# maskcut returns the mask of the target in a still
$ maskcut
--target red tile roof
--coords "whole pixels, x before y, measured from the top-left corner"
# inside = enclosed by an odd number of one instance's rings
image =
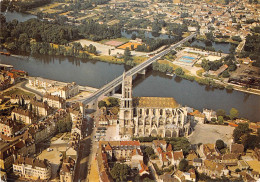
[[[140,142],[138,141],[120,141],[120,145],[127,146],[140,146]]]
[[[183,152],[181,151],[174,151],[173,156],[175,161],[176,160],[180,160],[184,158]]]
[[[166,150],[167,152],[171,152],[172,150],[172,146],[173,145],[169,144]]]

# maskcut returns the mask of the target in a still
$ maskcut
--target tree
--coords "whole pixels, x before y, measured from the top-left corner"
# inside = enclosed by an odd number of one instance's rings
[[[184,75],[184,70],[183,72],[182,68],[178,68],[175,70],[175,74],[178,76]]]
[[[219,124],[223,124],[224,118],[223,120],[223,116],[218,116],[218,120]]]
[[[103,107],[107,107],[107,105],[105,101],[102,100],[98,102],[98,105],[99,109]]]
[[[132,43],[131,48],[131,50],[134,50],[134,45]]]
[[[216,122],[216,118],[211,118],[211,122],[215,123]]]
[[[153,148],[148,146],[148,147],[145,148],[145,153],[149,156],[150,156],[155,153],[154,152]]]
[[[226,5],[229,4],[229,0],[225,0],[225,3]]]
[[[216,112],[217,116],[225,116],[226,114],[225,110],[221,109],[218,109]]]
[[[228,71],[226,69],[222,74],[223,78],[227,78],[231,76],[230,75]]]
[[[131,53],[129,48],[127,47],[124,52],[124,61],[125,63],[130,60],[131,60]]]
[[[227,85],[226,88],[228,90],[233,90],[233,86],[231,85]]]
[[[187,138],[183,137],[177,137],[179,138],[173,137],[166,140],[170,142],[169,143],[174,147],[172,148],[176,151],[182,150],[185,155],[188,154],[191,148],[191,145]]]
[[[250,132],[249,125],[248,123],[240,123],[239,122],[238,127],[235,128],[233,132],[233,134],[234,142],[236,143],[240,142],[241,137],[246,134]]]
[[[118,99],[113,97],[109,97],[108,100],[110,104],[109,103],[109,107],[112,107],[119,106],[119,100]]]
[[[33,109],[32,108],[32,104],[30,103],[29,107],[29,111],[31,111],[31,113]]]
[[[232,121],[233,119],[238,117],[239,115],[239,113],[237,109],[233,108],[231,108],[230,113],[230,117]]]
[[[130,171],[130,167],[128,165],[124,164],[116,163],[111,170],[110,173],[113,179],[119,182],[120,181],[126,181],[128,174],[129,176]]]
[[[207,40],[212,41],[214,41],[214,37],[212,31],[210,31],[210,32],[205,34],[207,39]]]
[[[184,171],[184,172],[187,171],[188,163],[188,161],[184,159],[182,159],[179,164],[179,170]]]
[[[136,38],[136,34],[134,32],[131,37],[132,40],[135,40]]]
[[[219,151],[225,147],[225,144],[223,140],[219,139],[220,140],[217,140],[215,144],[217,149],[219,150]]]

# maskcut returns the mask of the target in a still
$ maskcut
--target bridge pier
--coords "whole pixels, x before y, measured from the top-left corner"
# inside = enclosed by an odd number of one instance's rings
[[[105,95],[107,96],[111,96],[115,94],[116,90],[116,88],[115,88],[111,90]]]

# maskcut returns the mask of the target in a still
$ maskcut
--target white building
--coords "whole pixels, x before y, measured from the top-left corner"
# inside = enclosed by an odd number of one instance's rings
[[[18,174],[23,177],[31,179],[31,178],[35,178],[37,179],[39,178],[43,180],[48,180],[51,176],[51,166],[48,160],[44,159],[44,160],[33,159],[35,158],[20,157],[14,162],[13,167],[13,172],[16,174]]]

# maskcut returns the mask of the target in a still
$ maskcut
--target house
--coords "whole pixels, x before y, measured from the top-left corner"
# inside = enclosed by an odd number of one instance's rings
[[[159,146],[162,150],[166,151],[167,144],[166,141],[162,140],[153,140],[152,144],[153,146],[153,148],[158,148]]]
[[[260,148],[255,147],[254,152],[253,154],[255,158],[259,161],[260,161]]]
[[[190,115],[192,117],[193,117],[194,122],[199,123],[204,123],[205,121],[205,117],[206,119],[205,114],[202,113],[197,110],[193,111],[195,112],[191,112],[187,114]]]
[[[220,178],[222,176],[226,176],[229,172],[230,171],[226,169],[224,165],[216,163],[216,162],[208,160],[204,160],[204,162],[202,166],[198,171],[203,173],[212,178]]]
[[[238,161],[239,156],[241,155],[238,154],[231,153],[227,154],[223,154],[221,160],[218,162],[227,166],[236,166]]]
[[[257,132],[260,128],[260,122],[255,123],[251,122],[249,123],[249,127],[253,132]]]
[[[22,96],[13,94],[10,96],[10,102],[13,104],[19,104],[21,105],[28,104],[33,100],[37,100],[35,99],[37,98],[24,95],[20,95]]]
[[[193,161],[193,166],[196,167],[201,167],[203,162],[201,158],[194,158]]]
[[[24,110],[19,108],[14,108],[16,109],[13,109],[11,116],[12,116],[12,120],[14,121],[19,120],[17,121],[21,121],[27,124],[31,124],[35,122],[34,121],[38,118],[35,115],[35,114],[28,110]]]
[[[178,169],[175,173],[174,171],[174,176],[176,180],[172,180],[175,181],[184,182],[189,181],[193,181],[195,182],[196,181],[196,177],[195,170],[193,169],[191,169],[187,172],[183,172],[179,170]]]
[[[140,160],[139,163],[138,167],[139,173],[140,176],[147,175],[149,175],[149,169],[143,162],[143,160]]]
[[[133,152],[136,148],[136,150],[140,150],[140,142],[138,141],[100,141],[99,144],[101,148],[104,148],[104,151],[108,154],[108,158],[112,159],[113,158],[120,160],[131,161],[132,157],[134,156],[135,159],[135,156]],[[138,154],[141,154],[140,151],[138,151]]]
[[[54,121],[49,118],[48,118],[43,121],[37,124],[34,124],[29,127],[27,131],[31,134],[34,139],[36,144],[42,141],[43,141],[54,134],[56,131],[56,125]]]
[[[192,152],[188,154],[186,158],[187,162],[188,160],[189,165],[193,165],[193,160],[196,158],[198,158],[197,154],[194,152]]]
[[[57,81],[46,79],[39,77],[29,77],[29,85],[35,87],[41,87],[47,89],[49,87],[54,87],[57,82]]]
[[[212,117],[213,118],[217,119],[217,116],[215,111],[206,109],[203,109],[203,114],[205,114],[206,119],[209,121],[211,121]]]
[[[183,151],[182,150],[180,151],[174,151],[173,153],[173,157],[172,164],[178,166],[181,160],[184,159]]]
[[[247,161],[241,160],[240,159],[237,163],[238,166],[240,170],[244,170],[249,168],[249,165],[245,162]]]
[[[75,169],[75,160],[71,159],[73,158],[68,157],[64,159],[62,165],[60,172],[60,182],[73,182]]]
[[[0,95],[0,105],[5,99],[3,95]]]
[[[47,103],[48,102],[40,102],[35,100],[31,100],[31,101],[28,105],[28,110],[30,110],[34,112],[37,116],[46,116],[50,114],[50,108]]]
[[[43,102],[47,102],[49,106],[56,108],[65,108],[65,100],[62,98],[61,97],[49,94],[45,94],[43,98]]]
[[[48,160],[44,159],[45,160],[41,160],[33,158],[24,157],[20,157],[14,162],[13,167],[13,172],[25,178],[30,178],[28,179],[34,178],[38,179],[47,180],[51,177],[51,166]]]
[[[169,166],[170,164],[174,164],[173,155],[172,145],[170,143],[166,149],[166,147],[167,143],[165,141],[161,140],[154,140],[153,143],[153,147],[157,146],[154,150],[155,152],[158,156],[161,163],[161,166]],[[177,162],[179,161],[174,161]],[[165,149],[167,150],[164,150]]]
[[[15,159],[15,152],[13,147],[6,143],[6,144],[1,143],[0,150],[0,166],[1,170],[5,170],[9,169],[12,165]]]
[[[244,145],[243,144],[239,144],[233,143],[235,144],[231,144],[230,147],[230,153],[239,154],[243,154],[244,152]]]
[[[131,166],[132,168],[137,167],[140,165],[140,161],[143,161],[143,154],[140,149],[134,149],[132,153]]]
[[[215,144],[202,144],[198,149],[198,153],[202,159],[205,159],[209,157],[210,156],[214,156],[212,155],[217,156],[219,155],[215,148]]]
[[[17,122],[7,118],[0,118],[0,134],[2,134],[9,137],[15,136],[13,135],[20,129],[18,124],[16,123]]]
[[[74,82],[70,83],[68,83],[64,86],[58,89],[57,93],[54,95],[57,95],[63,98],[63,99],[67,99],[72,97],[78,94],[79,92],[79,85],[78,85]]]

